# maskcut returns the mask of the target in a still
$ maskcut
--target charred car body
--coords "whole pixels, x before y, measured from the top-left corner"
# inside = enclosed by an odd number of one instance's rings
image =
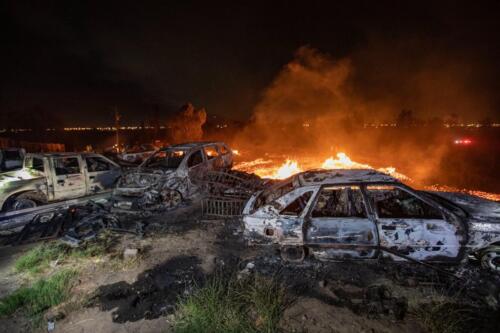
[[[154,153],[158,148],[150,144],[143,144],[130,147],[126,147],[125,150],[117,155],[117,158],[123,161],[130,163],[135,163],[136,165],[142,162]]]
[[[255,194],[246,204],[243,213],[245,236],[251,240],[273,242],[281,245],[283,257],[290,260],[302,260],[308,252],[320,259],[367,259],[385,256],[398,260],[415,260],[423,262],[460,262],[472,255],[477,256],[485,266],[500,272],[500,204],[490,201],[462,194],[416,191],[390,176],[373,170],[315,170],[301,173]]]
[[[46,153],[44,154],[29,154],[25,156],[22,169],[4,173],[0,175],[0,206],[3,211],[30,208],[46,203],[77,198],[112,189],[121,175],[121,169],[116,163],[98,154],[88,153]]]
[[[225,170],[231,168],[233,161],[232,151],[223,142],[195,142],[181,144],[159,149],[146,160],[136,169],[124,175],[114,192],[114,201],[113,206],[115,211],[127,213],[127,212],[138,213],[173,207],[177,205],[184,199],[192,197],[199,192],[199,187],[196,182],[208,172],[216,170]]]

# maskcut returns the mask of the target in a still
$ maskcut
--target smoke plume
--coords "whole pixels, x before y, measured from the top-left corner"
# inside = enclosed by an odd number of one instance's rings
[[[439,168],[441,161],[449,146],[449,134],[444,131],[443,120],[456,112],[468,114],[479,106],[485,111],[487,104],[467,89],[462,76],[451,63],[441,68],[427,67],[422,60],[418,66],[414,63],[391,65],[385,60],[377,64],[383,67],[377,81],[377,69],[365,67],[373,62],[357,53],[350,58],[336,59],[310,47],[301,47],[296,52],[293,60],[286,65],[263,94],[261,100],[255,108],[250,122],[234,141],[235,147],[252,152],[267,153],[295,158],[325,158],[341,151],[348,153],[354,160],[370,164],[376,167],[395,166],[416,181],[424,181]],[[372,123],[388,124],[381,128],[366,127]],[[356,64],[367,73],[359,73]],[[379,86],[367,86],[368,82],[374,84]]]

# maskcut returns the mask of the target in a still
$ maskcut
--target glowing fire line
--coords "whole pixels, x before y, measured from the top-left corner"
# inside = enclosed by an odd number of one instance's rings
[[[297,160],[288,159],[280,165],[276,165],[275,161],[259,158],[251,161],[244,161],[235,165],[235,169],[255,174],[262,178],[277,179],[285,179],[305,170],[301,166]],[[330,157],[322,162],[315,161],[305,169],[374,169],[371,165],[356,162],[351,160],[345,153],[341,152],[336,154],[336,158]],[[435,185],[423,187],[427,190],[450,192],[462,192],[478,196],[489,200],[500,201],[500,194],[478,191],[462,189],[462,190],[446,186]],[[412,181],[409,177],[396,171],[395,167],[385,167],[376,169],[376,170],[390,175],[398,179],[406,181]]]

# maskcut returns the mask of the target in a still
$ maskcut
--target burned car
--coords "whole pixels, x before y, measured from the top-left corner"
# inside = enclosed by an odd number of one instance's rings
[[[90,153],[47,153],[33,154],[25,155],[22,169],[0,174],[0,206],[3,211],[17,210],[35,207],[47,203],[78,198],[112,189],[121,175],[121,169],[117,164],[101,155]]]
[[[289,260],[301,260],[309,253],[320,259],[333,260],[376,258],[380,256],[389,257],[395,260],[406,260],[423,262],[454,263],[464,262],[471,255],[481,260],[482,266],[500,272],[500,203],[458,193],[425,192],[412,189],[391,176],[369,169],[339,170],[316,170],[300,173],[253,195],[246,204],[243,213],[246,237],[253,241],[266,241],[280,245],[282,256]]]
[[[196,181],[203,178],[207,172],[217,170],[226,170],[231,168],[233,161],[232,151],[223,142],[194,142],[175,145],[158,150],[146,160],[136,169],[124,175],[114,192],[114,210],[118,212],[142,212],[166,208],[175,207],[184,199],[193,197],[200,192]]]

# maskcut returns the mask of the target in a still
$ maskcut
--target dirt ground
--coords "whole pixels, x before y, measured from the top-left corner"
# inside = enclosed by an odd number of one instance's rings
[[[284,263],[275,248],[265,246],[249,247],[241,237],[242,227],[238,221],[202,220],[197,208],[184,208],[173,214],[165,214],[150,219],[145,237],[121,235],[111,254],[93,259],[79,267],[81,273],[70,300],[50,311],[46,316],[56,318],[54,332],[170,332],[175,303],[184,295],[188,294],[216,270],[222,267],[247,274],[257,274],[277,278],[287,289],[287,306],[283,313],[280,325],[284,332],[425,332],[425,328],[412,311],[422,304],[434,300],[437,296],[456,300],[458,295],[486,310],[488,303],[497,302],[489,296],[498,292],[498,280],[491,279],[484,283],[466,286],[463,281],[441,276],[426,267],[385,262],[369,262],[325,263],[310,259],[301,264]],[[3,296],[20,284],[12,270],[13,260],[29,247],[19,248],[1,248],[0,292]],[[23,315],[17,314],[12,317],[0,319],[0,325],[10,332],[27,332],[32,331]],[[136,259],[123,260],[121,256],[125,248],[138,249],[139,253]],[[473,268],[465,274],[467,281],[485,279],[474,275],[477,270]],[[48,324],[45,320],[37,331],[45,332]],[[500,317],[488,307],[488,315]]]

